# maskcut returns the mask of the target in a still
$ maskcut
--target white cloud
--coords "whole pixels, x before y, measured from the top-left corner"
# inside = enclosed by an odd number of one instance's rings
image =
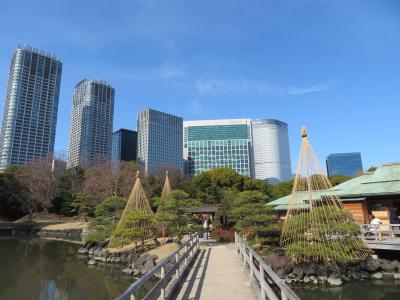
[[[207,80],[203,79],[199,79],[196,83],[197,91],[201,94],[220,95],[225,94],[230,95],[234,95],[247,93],[266,94],[279,96],[292,95],[297,95],[324,91],[330,89],[333,85],[330,83],[315,84],[308,86],[291,86],[285,87],[272,85],[265,82],[242,80],[229,81],[217,79],[211,79]]]
[[[204,110],[203,106],[197,101],[199,100],[192,100],[189,106],[189,109],[193,114],[198,115],[202,114]]]
[[[159,77],[166,79],[170,79],[183,77],[185,74],[186,73],[179,68],[171,66],[164,66],[160,68],[155,72]]]

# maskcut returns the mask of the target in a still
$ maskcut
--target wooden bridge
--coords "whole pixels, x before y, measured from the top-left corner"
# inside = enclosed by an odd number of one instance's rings
[[[201,240],[196,236],[191,237],[187,242],[134,283],[117,299],[122,300],[154,299],[205,300],[254,300],[258,299],[289,300],[298,300],[298,297],[286,284],[254,251],[241,236],[235,234],[235,244],[220,244],[207,240]]]

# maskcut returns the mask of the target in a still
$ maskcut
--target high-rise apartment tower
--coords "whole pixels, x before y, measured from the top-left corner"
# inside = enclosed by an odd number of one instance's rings
[[[114,98],[115,92],[113,87],[105,81],[97,80],[83,80],[76,85],[73,100],[69,139],[67,166],[69,168],[77,166],[85,167],[89,167],[94,165],[98,159],[111,159],[111,155],[113,131]]]
[[[0,170],[4,170],[8,165],[21,165],[28,161],[44,156],[54,151],[54,146],[55,138],[60,86],[62,70],[62,62],[56,55],[26,46],[18,46],[13,53],[9,74],[1,134],[0,143]]]

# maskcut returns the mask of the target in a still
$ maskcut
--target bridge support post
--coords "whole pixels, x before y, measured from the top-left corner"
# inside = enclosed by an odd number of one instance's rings
[[[161,268],[160,277],[162,281],[163,282],[162,287],[160,294],[160,298],[163,300],[165,299],[165,279],[164,281],[165,273],[165,268],[163,265]]]
[[[260,299],[262,300],[266,300],[265,288],[264,269],[261,263],[259,265],[259,275],[260,293]]]
[[[179,260],[180,257],[179,252],[175,255],[175,260],[177,265],[177,269],[176,270],[175,275],[178,280],[179,277],[179,273],[180,269]]]
[[[188,258],[187,254],[185,257],[184,263],[185,261],[185,265],[187,265],[188,261],[188,260],[187,256]],[[185,255],[187,252],[187,245],[185,245],[184,250]]]
[[[253,260],[253,256],[251,250],[249,253],[249,262],[250,276],[251,279],[255,277],[254,274],[254,272],[253,267],[254,269]]]

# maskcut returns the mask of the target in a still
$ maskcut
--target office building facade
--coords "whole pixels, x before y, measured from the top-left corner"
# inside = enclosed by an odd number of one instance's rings
[[[291,180],[292,176],[288,131],[288,125],[285,123],[278,120],[268,119],[264,119],[262,120],[252,120],[253,160],[254,158],[254,177],[268,182],[274,184],[281,182]]]
[[[138,162],[143,163],[147,175],[157,171],[161,167],[173,167],[178,169],[183,173],[183,121],[181,117],[176,116],[150,109],[146,109],[138,114],[137,126],[138,138],[138,147],[137,154]]]
[[[0,170],[3,170],[10,165],[21,165],[28,161],[44,156],[54,151],[54,147],[58,109],[60,85],[62,72],[62,62],[56,55],[26,46],[18,46],[13,53],[9,74],[1,133],[0,144]]]
[[[73,100],[69,138],[67,166],[69,168],[79,166],[86,168],[94,165],[98,159],[111,159],[112,142],[113,134],[113,124],[114,102],[115,92],[113,87],[105,81],[97,80],[88,80],[84,79],[76,85]]]
[[[113,133],[112,157],[112,161],[137,161],[137,132],[135,131],[125,129],[121,129]]]
[[[327,172],[328,176],[338,175],[349,176],[355,176],[363,172],[363,168],[362,164],[361,153],[359,152],[355,152],[351,153],[339,153],[329,154],[326,160]]]
[[[252,155],[251,122],[249,119],[230,119],[226,120],[184,121],[184,156],[186,163],[187,174],[193,176],[211,169],[220,167],[231,168],[241,175],[251,177],[253,176]]]

